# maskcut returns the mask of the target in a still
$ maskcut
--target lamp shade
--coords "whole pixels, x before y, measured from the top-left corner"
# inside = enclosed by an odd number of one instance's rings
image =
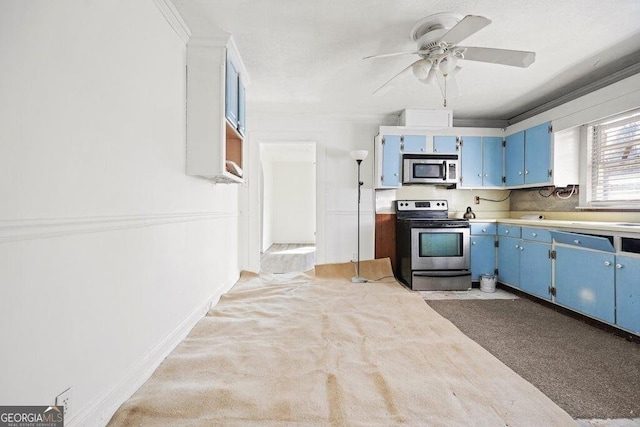
[[[439,67],[442,73],[445,77],[449,74],[456,68],[457,63],[457,59],[456,55],[448,54],[441,59],[439,63]]]
[[[366,150],[355,150],[350,153],[352,158],[357,161],[360,160],[360,161],[364,160],[367,156],[368,155],[368,151]]]

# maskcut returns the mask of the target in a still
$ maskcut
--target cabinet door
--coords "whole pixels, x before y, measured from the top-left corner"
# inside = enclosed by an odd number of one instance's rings
[[[550,255],[551,245],[537,242],[523,240],[520,245],[521,249],[520,266],[520,287],[523,291],[545,299],[550,300],[550,293],[549,289],[552,283],[552,267]]]
[[[503,283],[516,287],[519,287],[520,270],[520,244],[521,240],[509,237],[499,236],[498,257],[498,280]]]
[[[616,263],[615,277],[616,283],[616,305],[617,309],[616,318],[616,322],[619,326],[636,334],[640,334],[640,258],[635,258],[624,256],[616,256]]]
[[[227,57],[226,65],[225,110],[226,117],[235,129],[238,127],[238,110],[239,94],[238,92],[239,86],[238,87],[239,73],[231,60]]]
[[[551,142],[550,123],[545,123],[536,126],[525,131],[525,152],[524,156],[525,162],[525,184],[545,183],[550,182],[549,171],[551,168]]]
[[[406,153],[420,153],[426,151],[426,135],[406,135],[401,138],[403,138],[402,147],[402,151]]]
[[[246,123],[246,90],[244,84],[241,77],[238,80],[238,125],[237,127],[239,132],[243,135],[245,135]]]
[[[562,305],[592,317],[611,323],[615,323],[614,274],[614,254],[580,249],[568,247],[556,246],[555,275],[555,285],[556,291],[555,302]]]
[[[471,236],[470,259],[471,276],[472,280],[480,280],[481,274],[494,274],[496,259],[495,236]]]
[[[482,141],[480,137],[471,137],[467,136],[462,138],[463,142],[461,148],[461,187],[481,187],[483,183],[483,153]]]
[[[503,185],[502,181],[503,171],[503,154],[502,137],[482,137],[482,162],[483,186],[501,187]]]
[[[401,143],[401,137],[398,135],[383,135],[382,152],[382,173],[381,182],[383,186],[392,187],[398,187],[400,184],[401,156],[401,151],[400,147]]]
[[[505,154],[505,168],[506,186],[524,185],[524,147],[525,145],[524,130],[506,137]]]
[[[433,149],[434,153],[457,153],[457,136],[433,136]]]

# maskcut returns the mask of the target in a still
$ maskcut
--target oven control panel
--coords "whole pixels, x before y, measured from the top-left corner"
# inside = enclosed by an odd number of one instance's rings
[[[397,200],[396,205],[397,211],[448,211],[448,205],[446,200]]]

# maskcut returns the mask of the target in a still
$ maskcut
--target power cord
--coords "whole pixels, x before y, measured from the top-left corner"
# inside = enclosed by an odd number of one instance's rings
[[[507,196],[504,198],[500,200],[489,199],[480,197],[478,197],[478,200],[482,200],[492,202],[502,202],[510,198],[512,191],[513,190],[510,190]]]

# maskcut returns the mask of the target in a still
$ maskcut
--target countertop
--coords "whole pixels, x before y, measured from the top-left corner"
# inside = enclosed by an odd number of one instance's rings
[[[620,233],[636,233],[640,234],[640,223],[622,222],[606,222],[586,221],[564,220],[538,219],[525,219],[503,218],[497,219],[471,219],[470,223],[498,223],[525,226],[533,226],[549,228],[560,228],[576,230],[582,230],[605,231]]]

